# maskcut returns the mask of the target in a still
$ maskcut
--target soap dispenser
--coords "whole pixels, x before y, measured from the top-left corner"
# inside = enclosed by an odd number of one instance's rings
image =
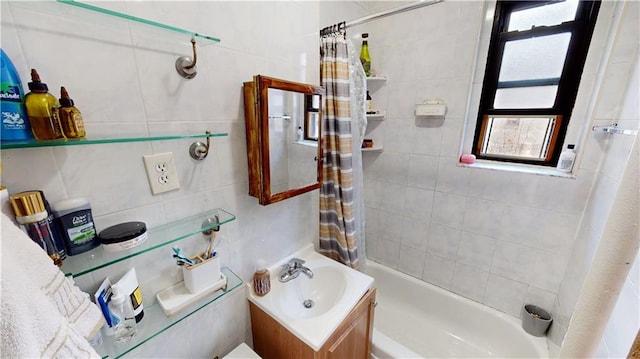
[[[58,100],[48,92],[48,88],[47,84],[42,82],[38,73],[35,69],[31,69],[31,74],[32,82],[27,83],[30,91],[25,97],[25,103],[27,115],[29,120],[34,137],[38,140],[50,140],[64,137],[57,115]]]
[[[253,277],[253,282],[254,290],[255,294],[259,296],[263,296],[267,294],[270,290],[270,275],[269,271],[266,267],[264,261],[260,260],[257,264],[257,269]]]
[[[117,285],[111,285],[112,295],[108,305],[108,306],[112,316],[113,326],[113,334],[115,342],[120,342],[127,341],[136,335],[137,327],[131,301],[126,300],[121,288]]]

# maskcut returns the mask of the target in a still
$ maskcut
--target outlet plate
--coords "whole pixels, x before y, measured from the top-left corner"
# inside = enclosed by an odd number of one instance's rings
[[[158,194],[178,189],[180,188],[180,186],[174,159],[172,152],[167,152],[150,155],[144,155],[143,159],[148,179],[152,194]]]

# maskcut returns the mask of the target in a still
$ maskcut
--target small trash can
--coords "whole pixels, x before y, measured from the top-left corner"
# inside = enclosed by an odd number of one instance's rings
[[[543,309],[537,306],[531,304],[523,305],[522,314],[522,326],[525,331],[530,334],[539,337],[545,336],[545,332],[546,333],[552,321],[551,315]]]

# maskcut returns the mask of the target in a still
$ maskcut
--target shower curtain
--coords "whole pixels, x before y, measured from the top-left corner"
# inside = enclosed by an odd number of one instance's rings
[[[361,157],[354,156],[354,151],[359,151],[360,133],[363,132],[358,124],[354,147],[352,129],[352,114],[354,110],[361,115],[360,123],[364,118],[364,96],[353,101],[350,96],[365,92],[360,84],[360,90],[351,91],[359,76],[362,84],[365,78],[350,66],[349,46],[343,24],[321,31],[321,82],[326,91],[323,110],[322,144],[324,154],[322,180],[320,191],[320,235],[319,246],[320,252],[353,268],[359,269],[361,265],[359,250],[364,250],[364,228],[362,194],[362,174]],[[354,186],[354,159],[357,163],[355,167],[360,173],[355,175],[360,187]],[[358,104],[362,105],[360,111]],[[359,212],[357,217],[355,211]]]

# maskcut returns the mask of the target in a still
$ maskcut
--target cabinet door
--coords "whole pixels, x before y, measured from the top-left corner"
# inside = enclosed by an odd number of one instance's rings
[[[370,359],[372,328],[373,330],[374,308],[376,291],[374,287],[360,301],[347,317],[344,321],[323,347],[318,354],[318,358],[335,359]]]

